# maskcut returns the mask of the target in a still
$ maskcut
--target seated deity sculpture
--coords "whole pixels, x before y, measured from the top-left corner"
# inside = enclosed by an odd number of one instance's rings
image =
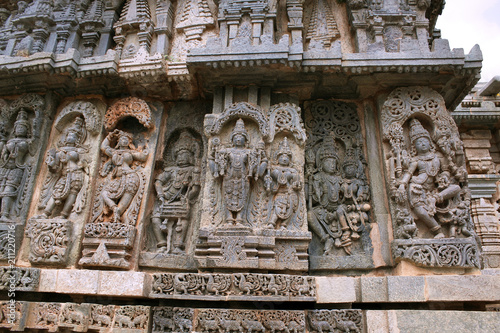
[[[345,252],[350,254],[352,242],[351,235],[351,229],[348,224],[346,206],[344,205],[341,191],[342,185],[342,178],[339,171],[339,159],[332,137],[326,137],[317,152],[316,157],[317,172],[313,175],[309,175],[309,203],[308,222],[311,229],[320,239],[324,246],[324,255],[332,254],[333,246],[344,248]]]
[[[158,175],[155,181],[155,187],[157,198],[152,218],[152,226],[157,242],[158,252],[169,253],[173,246],[172,253],[177,254],[184,253],[185,247],[185,239],[192,205],[194,200],[198,197],[200,190],[200,170],[199,166],[195,165],[196,145],[194,139],[188,132],[184,131],[181,134],[174,147],[174,155],[175,165],[165,167],[162,173]]]

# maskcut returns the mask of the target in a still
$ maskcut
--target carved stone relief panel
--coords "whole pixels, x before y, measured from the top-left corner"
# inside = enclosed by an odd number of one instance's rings
[[[201,187],[204,155],[206,143],[203,136],[203,120],[209,106],[204,104],[188,103],[176,103],[169,112],[163,142],[159,149],[155,166],[154,187],[151,194],[154,204],[148,207],[151,217],[146,225],[146,235],[139,263],[142,266],[178,269],[182,268],[191,270],[196,267],[193,259],[194,245],[201,215]]]
[[[117,100],[106,112],[104,126],[106,131],[105,136],[100,146],[101,153],[100,164],[94,187],[94,194],[90,217],[84,228],[84,234],[82,256],[78,264],[86,266],[129,268],[138,247],[137,230],[142,230],[142,226],[137,229],[139,223],[144,220],[144,202],[149,191],[151,172],[158,133],[158,128],[153,124],[159,124],[162,108],[161,104],[153,104],[149,105],[143,100],[133,97]]]
[[[252,301],[316,301],[316,282],[314,277],[277,274],[238,273],[232,274],[208,273],[158,273],[153,275],[150,297],[154,298],[177,299],[238,301],[245,300]]]
[[[60,112],[55,120],[49,146],[40,173],[39,186],[35,192],[31,214],[25,233],[30,242],[26,250],[29,261],[33,264],[43,264],[64,265],[68,263],[68,257],[71,251],[74,263],[79,248],[71,249],[71,240],[77,240],[72,244],[79,244],[80,233],[84,223],[90,211],[90,199],[93,176],[98,165],[99,145],[105,106],[101,101],[82,101],[69,102]]]
[[[9,243],[14,235],[15,249],[19,250],[24,225],[26,221],[34,187],[34,182],[40,163],[40,152],[44,150],[48,131],[46,120],[51,115],[47,109],[45,100],[40,95],[27,94],[10,103],[4,101],[0,103],[0,184],[0,229],[4,235],[0,246],[0,251],[3,255],[0,260],[14,259],[16,253],[9,253]]]
[[[222,113],[207,115],[205,119],[205,133],[209,139],[208,158],[208,168],[204,187],[202,221],[195,258],[201,267],[275,269],[307,270],[307,245],[310,239],[306,224],[306,210],[303,176],[305,133],[300,116],[300,108],[292,104],[280,104],[272,106],[268,112],[251,104],[242,102],[231,105]]]
[[[391,201],[391,211],[394,229],[393,253],[397,260],[408,260],[422,266],[459,267],[479,267],[479,252],[475,239],[474,227],[470,215],[470,191],[467,185],[467,175],[463,147],[456,125],[446,109],[443,97],[428,87],[409,87],[395,89],[389,96],[383,105],[381,118],[386,159],[387,182]]]
[[[370,190],[366,175],[366,163],[363,150],[364,141],[361,131],[361,125],[355,105],[337,101],[317,101],[306,106],[306,126],[308,137],[306,152],[306,183],[308,206],[308,225],[314,236],[310,248],[311,270],[360,269],[373,267],[372,256],[373,249],[369,235],[371,219],[370,214],[371,209]]]

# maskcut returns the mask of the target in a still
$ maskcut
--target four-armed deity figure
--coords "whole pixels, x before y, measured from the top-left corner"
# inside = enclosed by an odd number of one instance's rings
[[[286,229],[293,214],[297,212],[299,200],[298,193],[302,187],[298,171],[290,165],[292,157],[292,152],[288,144],[286,136],[280,143],[276,154],[278,165],[274,166],[268,171],[270,173],[266,177],[266,190],[274,194],[270,200],[269,207],[270,216],[267,227],[268,228],[274,229],[278,221],[280,221],[280,229]]]
[[[410,124],[409,135],[411,143],[414,147],[414,153],[409,162],[409,165],[406,171],[398,181],[399,186],[397,190],[397,197],[404,198],[408,192],[409,204],[417,219],[422,221],[429,229],[434,234],[434,238],[443,238],[446,236],[442,233],[441,226],[435,218],[436,209],[436,205],[459,194],[461,189],[459,185],[448,183],[444,185],[443,182],[438,186],[438,178],[443,177],[442,173],[447,171],[442,169],[441,161],[438,156],[434,151],[430,134],[421,124],[417,119],[411,119]]]
[[[20,192],[26,173],[25,157],[27,157],[32,140],[29,138],[31,129],[27,111],[22,108],[18,113],[13,128],[13,137],[6,142],[0,154],[0,192],[1,204],[0,221],[10,221],[13,206]]]
[[[343,165],[343,175],[342,184],[340,190],[343,197],[343,204],[346,211],[348,225],[352,232],[350,236],[351,240],[356,240],[360,238],[359,232],[363,230],[368,220],[368,216],[367,212],[372,208],[369,203],[370,195],[369,189],[363,178],[364,175],[360,161],[356,156],[356,151],[352,148],[347,150]]]
[[[337,247],[343,247],[346,252],[350,255],[352,242],[351,237],[351,229],[348,225],[345,206],[343,202],[341,194],[342,178],[339,173],[339,158],[336,152],[336,148],[332,137],[325,137],[321,147],[317,150],[316,157],[316,164],[319,171],[313,175],[310,175],[309,184],[309,201],[308,224],[311,229],[320,239],[324,246],[324,255],[330,255],[334,245]]]
[[[264,173],[267,166],[267,160],[263,158],[263,153],[258,149],[249,148],[249,138],[243,120],[239,118],[230,136],[232,147],[226,148],[222,148],[214,143],[214,147],[215,151],[209,161],[210,168],[212,173],[215,178],[222,177],[222,182],[223,202],[225,213],[225,223],[241,226],[244,221],[243,219],[246,213],[250,191],[250,180],[253,176],[258,179]]]
[[[66,129],[61,137],[57,150],[51,148],[45,161],[50,171],[50,175],[46,182],[42,196],[42,201],[39,207],[43,212],[40,218],[48,218],[53,215],[56,208],[61,207],[59,217],[64,219],[68,217],[73,210],[79,212],[83,207],[82,197],[77,204],[77,200],[82,189],[87,171],[87,161],[82,158],[84,154],[88,152],[88,148],[84,147],[83,144],[86,138],[86,131],[83,118],[77,117],[72,125]]]
[[[187,131],[183,131],[180,136],[174,147],[174,154],[175,166],[167,166],[161,174],[155,179],[155,187],[157,198],[152,218],[152,223],[153,231],[157,240],[157,247],[159,252],[170,253],[171,243],[173,243],[173,248],[172,253],[177,254],[184,253],[184,245],[192,203],[197,198],[200,191],[200,168],[196,163],[196,155],[197,147],[194,139]],[[167,237],[164,234],[166,231]]]
[[[112,210],[114,223],[118,223],[122,222],[126,224],[134,223],[129,221],[127,215],[122,216],[129,207],[137,193],[140,185],[141,179],[133,165],[134,161],[145,162],[148,156],[148,151],[140,151],[133,146],[132,141],[132,136],[128,133],[117,129],[108,134],[101,144],[101,151],[110,158],[105,164],[102,171],[101,176],[105,177],[111,172],[111,179],[105,183],[101,194],[101,198],[104,205],[101,213],[105,214],[108,210]],[[115,147],[110,147],[113,140],[117,141]]]

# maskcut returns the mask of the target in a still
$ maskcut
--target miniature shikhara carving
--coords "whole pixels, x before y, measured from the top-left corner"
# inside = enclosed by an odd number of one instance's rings
[[[395,235],[397,239],[393,244],[396,257],[410,259],[422,265],[439,266],[474,266],[478,264],[476,244],[473,238],[474,234],[469,212],[470,196],[466,181],[466,174],[463,147],[458,135],[457,127],[446,110],[443,99],[437,92],[425,87],[396,88],[384,104],[382,112],[382,120],[386,145],[388,154],[387,163],[389,187],[392,200],[392,212],[395,222]]]
[[[152,218],[152,226],[157,242],[158,252],[178,254],[184,253],[185,249],[185,238],[191,214],[191,208],[193,201],[197,199],[200,191],[200,174],[199,145],[188,131],[183,131],[176,142],[172,153],[175,166],[166,166],[162,173],[158,175],[155,181],[155,187],[157,198]]]
[[[371,209],[369,187],[366,181],[364,155],[363,157],[359,121],[355,108],[342,102],[322,101],[314,104],[311,108],[310,119],[307,123],[309,134],[309,139],[306,157],[306,172],[308,196],[308,223],[311,230],[316,234],[321,244],[323,256],[340,255],[335,249],[343,249],[344,254],[366,253],[365,244],[361,250],[360,239],[367,236],[369,220],[368,214]]]

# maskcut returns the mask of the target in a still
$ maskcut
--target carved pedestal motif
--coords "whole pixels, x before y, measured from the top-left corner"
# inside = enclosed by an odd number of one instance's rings
[[[382,109],[382,123],[387,172],[388,186],[391,198],[391,209],[396,239],[393,244],[394,255],[397,260],[403,259],[412,261],[419,265],[445,267],[480,267],[479,254],[469,209],[470,205],[470,192],[468,188],[463,148],[456,125],[446,109],[442,96],[429,88],[423,87],[397,88],[390,94]]]
[[[91,180],[97,165],[97,140],[102,128],[102,114],[105,106],[85,101],[79,101],[68,104],[59,114],[54,123],[53,143],[46,153],[45,164],[40,173],[46,177],[39,192],[40,199],[36,208],[37,214],[29,220],[26,230],[26,236],[31,239],[28,259],[33,264],[40,263],[65,265],[70,251],[70,238],[80,236],[71,234],[75,224],[80,231],[89,210],[88,204],[91,188]]]
[[[143,212],[142,205],[145,193],[147,193],[151,165],[150,160],[151,152],[150,140],[155,142],[157,133],[154,129],[153,123],[157,120],[147,103],[142,100],[132,97],[117,101],[108,109],[105,115],[105,127],[108,133],[100,145],[101,151],[101,161],[92,208],[92,214],[84,230],[83,251],[79,264],[85,266],[94,266],[124,268],[129,268],[130,260],[135,244],[137,230],[136,225],[140,221],[139,216]]]
[[[205,134],[209,137],[208,166],[204,191],[202,222],[195,259],[200,267],[211,268],[237,268],[307,270],[307,248],[311,235],[307,231],[303,176],[305,133],[300,117],[300,109],[292,104],[280,104],[272,106],[267,114],[264,110],[247,103],[238,103],[230,106],[221,114],[207,115],[205,119]]]
[[[195,265],[192,256],[194,250],[193,235],[198,226],[200,215],[200,195],[203,151],[205,150],[202,136],[204,111],[200,105],[179,103],[170,110],[168,119],[163,152],[158,159],[156,165],[154,185],[154,204],[152,208],[150,222],[147,228],[147,240],[143,246],[145,250],[140,255],[140,266],[156,267],[194,269]]]
[[[354,105],[335,101],[319,101],[307,107],[306,118],[306,126],[308,133],[308,141],[306,151],[306,185],[308,196],[308,225],[315,236],[310,247],[311,270],[354,269],[374,267],[371,256],[373,251],[369,235],[370,229],[370,191],[365,172],[366,163],[364,157],[360,122]]]

